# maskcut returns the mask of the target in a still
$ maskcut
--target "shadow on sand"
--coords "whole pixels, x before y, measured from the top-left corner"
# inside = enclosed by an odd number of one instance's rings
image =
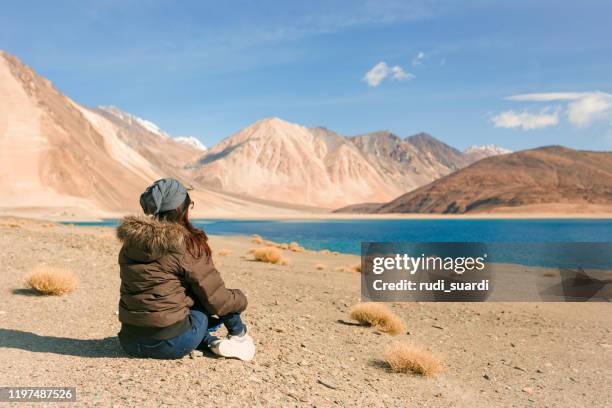
[[[361,324],[361,323],[349,321],[341,319],[338,319],[337,322],[338,323],[349,326],[364,326],[365,328],[365,325]]]
[[[0,328],[0,348],[12,348],[25,350],[33,352],[50,353],[92,358],[114,358],[119,357],[124,358],[128,356],[122,350],[117,337],[108,337],[101,339],[77,339],[61,337],[46,336],[24,331]]]
[[[389,363],[381,359],[373,359],[369,361],[368,365],[376,368],[381,369],[387,372],[392,373],[393,371]]]
[[[42,295],[33,289],[23,288],[15,288],[17,289],[12,289],[12,293],[16,295],[29,296],[40,296]]]

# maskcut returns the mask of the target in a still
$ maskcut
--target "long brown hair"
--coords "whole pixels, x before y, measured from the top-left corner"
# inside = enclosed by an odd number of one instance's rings
[[[194,227],[189,220],[189,211],[192,201],[188,193],[185,200],[178,208],[160,213],[156,217],[161,220],[179,223],[181,225],[189,232],[186,238],[186,247],[188,251],[193,257],[198,258],[202,257],[204,254],[208,258],[210,258],[212,253],[209,245],[208,244],[208,238],[205,232],[201,229]]]

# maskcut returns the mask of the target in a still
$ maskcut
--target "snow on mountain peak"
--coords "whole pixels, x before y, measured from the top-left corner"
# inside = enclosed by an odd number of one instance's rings
[[[99,106],[98,108],[109,113],[126,122],[133,125],[138,125],[150,132],[154,134],[158,135],[162,137],[169,137],[168,134],[163,131],[154,123],[150,121],[131,114],[123,111],[118,108],[114,106]]]
[[[487,153],[491,155],[496,155],[503,154],[512,153],[512,150],[504,148],[498,146],[493,144],[487,145],[474,145],[469,147],[465,149],[463,153],[469,154],[474,153]]]
[[[199,150],[206,151],[207,147],[203,144],[200,141],[200,140],[192,136],[185,136],[181,137],[178,137],[174,138],[175,141],[182,144],[187,145],[194,148]]]

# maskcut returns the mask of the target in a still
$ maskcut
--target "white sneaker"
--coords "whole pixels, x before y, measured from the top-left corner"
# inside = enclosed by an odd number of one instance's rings
[[[211,350],[218,355],[229,358],[237,358],[244,361],[248,361],[252,360],[255,354],[255,346],[253,340],[249,335],[246,334],[240,337],[236,336],[231,336],[227,338],[216,342],[211,346]]]

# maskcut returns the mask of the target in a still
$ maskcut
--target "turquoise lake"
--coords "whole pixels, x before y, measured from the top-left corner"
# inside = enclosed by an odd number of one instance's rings
[[[265,239],[280,242],[295,241],[308,249],[315,250],[326,249],[345,253],[360,254],[361,241],[392,242],[473,242],[496,243],[612,243],[612,219],[441,219],[347,220],[239,220],[217,219],[213,220],[197,219],[192,222],[212,235],[246,235],[259,234]],[[543,259],[529,260],[528,245],[522,245],[523,251],[510,250],[501,254],[499,261],[545,266],[550,263]],[[65,222],[69,224],[89,226],[116,226],[119,220],[111,219],[97,222]]]

